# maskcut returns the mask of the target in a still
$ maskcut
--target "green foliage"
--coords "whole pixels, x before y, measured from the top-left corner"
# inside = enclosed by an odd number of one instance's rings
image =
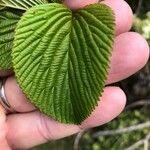
[[[103,137],[103,136],[96,138],[92,138],[92,136],[90,132],[84,135],[84,136],[81,142],[82,148],[82,149],[87,150],[95,150],[94,148],[96,144],[98,146],[98,150],[103,150],[107,149],[114,150],[123,150],[136,142],[142,138],[143,138],[150,132],[150,128],[146,128],[144,129],[143,129],[135,131],[128,133],[120,134],[113,136],[109,136]],[[128,127],[134,125],[148,121],[149,121],[149,111],[144,110],[146,109],[143,109],[139,110],[130,110],[125,112],[121,114],[118,118],[104,126],[100,127],[99,130],[111,130]],[[93,133],[98,132],[96,131],[98,130],[94,129]]]
[[[0,68],[3,69],[3,70],[12,68],[11,53],[14,37],[14,31],[16,27],[17,22],[19,21],[20,17],[23,14],[17,11],[15,11],[11,9],[3,8],[4,9],[0,9]]]
[[[68,8],[61,4],[53,3],[51,4],[39,5],[28,10],[21,19],[18,24],[16,31],[13,50],[13,64],[15,73],[20,86],[32,103],[36,106],[43,112],[61,122],[68,123],[73,123],[80,124],[84,119],[88,117],[97,104],[99,98],[104,88],[107,75],[107,70],[112,49],[114,34],[114,18],[112,10],[108,6],[101,4],[90,5],[73,13]]]
[[[13,8],[22,10],[26,10],[30,8],[31,7],[36,6],[34,5],[38,5],[49,2],[46,0],[0,0],[0,6],[10,7]]]
[[[46,0],[31,0],[29,1],[25,0],[19,1],[21,0],[0,0],[0,68],[4,70],[11,69],[12,69],[12,60],[11,56],[13,43],[14,37],[15,28],[16,28],[18,22],[24,11],[25,10],[33,6],[41,4],[46,3]]]
[[[138,32],[144,36],[144,37],[149,43],[150,45],[150,11],[146,13],[143,18],[142,18],[135,16],[133,29],[137,32]]]

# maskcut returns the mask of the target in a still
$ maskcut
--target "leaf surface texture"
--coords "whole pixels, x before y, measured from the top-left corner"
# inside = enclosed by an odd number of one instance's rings
[[[18,11],[12,11],[14,10],[10,9],[2,8],[4,9],[0,9],[0,69],[8,69],[12,68],[12,63],[11,54],[12,48],[14,37],[14,31],[16,27],[16,25],[20,18],[21,14],[21,13],[16,12]]]
[[[0,6],[10,7],[13,8],[17,9],[26,10],[30,8],[31,7],[36,6],[34,5],[39,5],[44,3],[48,3],[48,1],[46,0],[0,0]]]

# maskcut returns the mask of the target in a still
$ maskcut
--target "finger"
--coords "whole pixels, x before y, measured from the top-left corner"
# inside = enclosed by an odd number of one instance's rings
[[[83,1],[79,0],[64,0],[64,3],[68,6],[70,7],[68,8],[75,9],[82,8],[83,7],[90,4],[98,3],[100,1],[98,0],[81,0]]]
[[[112,56],[111,60],[111,64],[108,78],[107,82],[108,84],[116,82],[126,78],[133,74],[139,70],[145,65],[148,60],[149,56],[149,48],[148,44],[144,38],[140,35],[137,33],[132,32],[128,32],[120,35],[115,39],[115,42]]]
[[[35,107],[28,101],[26,97],[22,91],[19,87],[14,76],[10,77],[6,80],[6,81],[4,86],[5,90],[6,97],[10,105],[15,111],[20,112],[27,112],[35,110]]]
[[[103,3],[111,7],[114,11],[116,19],[116,35],[118,35],[125,32],[129,31],[131,29],[133,21],[133,13],[129,5],[123,0],[106,0],[101,3]]]
[[[103,95],[99,104],[95,110],[88,119],[86,119],[80,127],[76,125],[72,125],[62,124],[55,121],[38,112],[34,112],[23,114],[17,114],[9,115],[7,119],[8,132],[7,139],[9,142],[9,144],[15,148],[22,149],[27,149],[39,144],[45,143],[49,140],[53,140],[65,137],[78,132],[82,129],[80,128],[86,128],[98,126],[107,122],[111,120],[117,116],[123,109],[125,105],[126,102],[126,98],[122,90],[116,87],[106,87],[104,91]]]
[[[130,31],[128,30],[131,28],[133,20],[133,14],[131,9],[127,3],[123,0],[106,0],[100,3],[103,3],[111,7],[114,11],[116,19],[116,35],[118,35],[124,32]],[[88,4],[96,3],[99,1],[97,0],[73,0],[75,1],[69,0],[67,0],[65,1],[66,5],[67,5],[73,9],[75,9],[86,6]]]
[[[124,108],[126,103],[126,97],[124,93],[120,88],[116,87],[106,87],[100,102],[99,101],[99,105],[96,108],[94,112],[90,115],[90,117],[85,120],[80,127],[81,128],[87,128],[96,127],[96,126],[104,124],[110,121],[120,114]],[[109,94],[110,92],[110,96]]]

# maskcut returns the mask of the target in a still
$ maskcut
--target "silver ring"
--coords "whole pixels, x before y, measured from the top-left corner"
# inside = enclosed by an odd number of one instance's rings
[[[4,86],[5,80],[0,80],[0,102],[4,108],[10,112],[15,112],[13,108],[11,106],[6,97],[5,92]]]

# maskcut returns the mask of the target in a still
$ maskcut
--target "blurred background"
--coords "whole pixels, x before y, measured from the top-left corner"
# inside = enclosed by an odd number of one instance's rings
[[[141,70],[137,73],[127,79],[117,83],[114,85],[120,86],[124,90],[126,94],[128,99],[126,108],[122,114],[117,118],[111,122],[105,125],[95,128],[84,131],[76,135],[59,140],[49,142],[49,143],[32,148],[31,150],[150,150],[150,62],[148,62],[146,66]],[[150,0],[126,0],[132,8],[134,13],[134,24],[132,30],[138,32],[143,35],[150,44]]]

